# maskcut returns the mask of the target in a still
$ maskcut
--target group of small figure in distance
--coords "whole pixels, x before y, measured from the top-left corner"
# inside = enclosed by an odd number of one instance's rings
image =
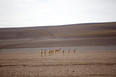
[[[50,50],[48,51],[49,55],[50,56],[54,54],[55,51],[55,54],[59,52],[61,49],[60,47],[60,49],[52,50]],[[47,53],[45,48],[45,51],[41,50],[40,53],[41,53],[41,57],[46,56],[46,52]],[[64,48],[62,52],[64,56],[64,51],[65,53]],[[75,54],[76,49],[73,50],[74,54]],[[68,51],[68,55],[70,52],[70,48]]]

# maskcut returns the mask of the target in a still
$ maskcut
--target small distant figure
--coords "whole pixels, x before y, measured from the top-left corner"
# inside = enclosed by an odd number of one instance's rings
[[[70,48],[68,51],[68,55],[70,52]]]
[[[63,52],[63,56],[64,54],[64,48],[62,52]]]
[[[61,49],[60,47],[59,52]]]
[[[74,51],[74,55],[76,50],[76,48]]]
[[[52,49],[50,52],[51,56],[52,54]]]
[[[55,50],[55,54],[61,50],[61,47],[58,51],[58,49]]]
[[[51,50],[49,50],[48,54],[49,52],[49,56],[50,56]]]
[[[45,48],[44,55],[45,57],[46,55],[46,50]]]
[[[41,49],[40,54],[41,52],[41,57],[43,57],[43,51]]]
[[[52,50],[52,54],[54,54],[54,50]]]

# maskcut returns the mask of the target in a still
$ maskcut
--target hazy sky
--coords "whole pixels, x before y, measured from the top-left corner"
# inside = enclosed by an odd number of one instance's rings
[[[0,0],[0,28],[7,27],[20,27],[35,26],[39,26],[56,25],[70,24],[81,23],[100,22],[109,22],[116,21],[116,0]]]

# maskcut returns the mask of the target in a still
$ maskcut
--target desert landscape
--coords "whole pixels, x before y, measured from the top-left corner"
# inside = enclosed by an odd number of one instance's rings
[[[1,28],[0,31],[0,77],[53,77],[103,77],[116,77],[116,22],[113,22],[109,23],[100,23],[80,24],[62,25],[56,26],[36,27],[15,28]],[[59,50],[59,53],[54,51]],[[71,50],[68,52],[69,48]],[[46,53],[44,53],[45,51],[46,49]],[[39,51],[43,51],[42,53]],[[51,51],[53,52],[48,52]]]

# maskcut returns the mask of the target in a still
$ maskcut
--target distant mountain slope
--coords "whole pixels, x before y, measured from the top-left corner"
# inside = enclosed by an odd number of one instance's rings
[[[19,28],[12,28],[0,29],[0,49],[15,48],[33,48],[38,47],[36,48],[45,47],[61,47],[78,46],[116,46],[116,22],[112,23],[104,23],[98,24],[100,23],[94,24],[76,24],[60,26],[53,26],[41,27],[37,27]]]
[[[6,28],[6,29],[4,28],[0,29],[0,39],[14,39],[29,38],[64,38],[68,37],[72,38],[83,37],[116,37],[116,22],[112,22],[114,23],[97,23],[99,24],[95,23],[97,24],[91,23],[93,24],[89,23],[91,24],[74,24],[70,25],[58,26],[40,27],[36,27],[22,28]]]

